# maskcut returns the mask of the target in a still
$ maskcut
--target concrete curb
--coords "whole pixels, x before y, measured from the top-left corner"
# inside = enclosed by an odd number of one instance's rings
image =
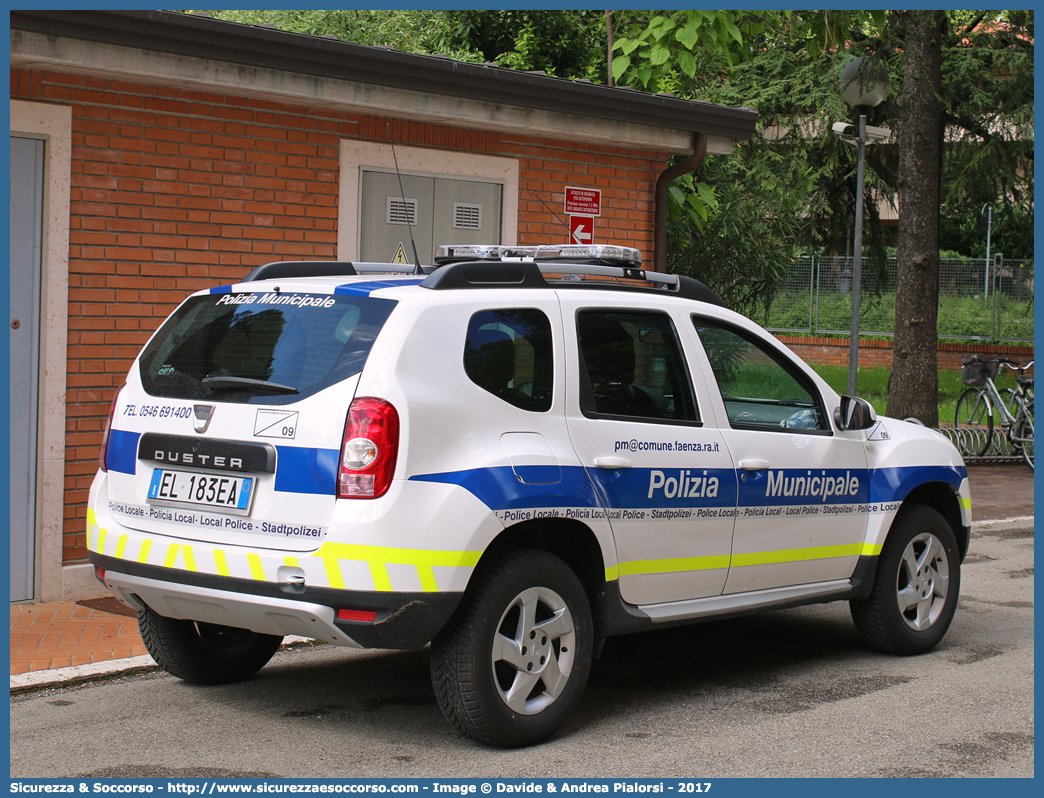
[[[160,669],[149,655],[83,665],[15,675],[10,676],[10,693],[15,694],[31,690],[54,687],[66,687],[104,677],[111,677],[134,672],[144,672]],[[972,523],[972,534],[979,534],[1020,529],[1034,529],[1034,516],[1023,516],[1004,519],[991,519]],[[308,638],[289,636],[284,641],[283,647],[315,642]]]
[[[100,677],[107,677],[119,674],[157,669],[155,661],[149,656],[134,657],[49,670],[32,672],[10,676],[10,690],[12,694],[36,688],[66,686]]]
[[[975,522],[972,523],[972,533],[988,534],[989,532],[1019,529],[1027,529],[1032,530],[1034,527],[1034,516],[1023,516],[1004,519],[992,519]]]
[[[132,673],[153,671],[160,669],[151,656],[140,656],[106,661],[91,664],[25,673],[10,676],[10,691],[11,695],[32,690],[47,688],[67,687],[101,678],[107,678]],[[295,636],[286,636],[282,648],[315,643],[313,639]]]

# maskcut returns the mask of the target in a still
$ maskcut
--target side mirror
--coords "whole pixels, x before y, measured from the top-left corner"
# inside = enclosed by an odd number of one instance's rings
[[[856,430],[869,429],[876,421],[876,414],[872,407],[867,401],[857,397],[845,395],[841,397],[840,406],[834,410],[835,425],[841,430]]]

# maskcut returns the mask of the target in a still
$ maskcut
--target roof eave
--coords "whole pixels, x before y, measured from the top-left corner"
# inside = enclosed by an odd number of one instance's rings
[[[222,61],[260,68],[289,71],[385,87],[412,90],[484,102],[492,102],[601,119],[633,122],[736,139],[752,138],[758,118],[757,110],[719,105],[512,70],[344,42],[331,37],[318,37],[212,19],[208,16],[159,11],[101,11],[72,9],[59,11],[11,10],[10,29]]]

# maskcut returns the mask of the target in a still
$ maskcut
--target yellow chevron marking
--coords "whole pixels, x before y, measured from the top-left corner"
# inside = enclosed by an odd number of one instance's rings
[[[457,552],[434,550],[407,549],[327,542],[314,555],[323,559],[331,587],[344,589],[344,584],[339,565],[342,560],[362,561],[368,564],[377,591],[389,591],[393,589],[387,568],[388,564],[402,564],[416,566],[423,591],[438,591],[433,567],[475,567],[481,556],[481,552]]]
[[[260,581],[265,581],[265,576],[260,557],[257,553],[249,553],[247,557],[251,573],[254,579]]]
[[[223,550],[214,549],[213,552],[217,573],[222,576],[229,576],[230,574],[225,554]]]

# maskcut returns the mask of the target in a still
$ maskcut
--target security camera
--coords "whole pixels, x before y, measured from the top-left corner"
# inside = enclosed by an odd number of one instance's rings
[[[832,124],[832,131],[848,143],[853,143],[857,140],[858,134],[858,130],[854,124],[842,122],[837,122]],[[865,141],[868,143],[883,141],[887,140],[891,135],[891,130],[884,127],[878,127],[867,125],[865,128]]]
[[[878,141],[884,141],[890,137],[892,132],[889,128],[872,126],[866,125],[866,134],[867,140],[871,142]]]

